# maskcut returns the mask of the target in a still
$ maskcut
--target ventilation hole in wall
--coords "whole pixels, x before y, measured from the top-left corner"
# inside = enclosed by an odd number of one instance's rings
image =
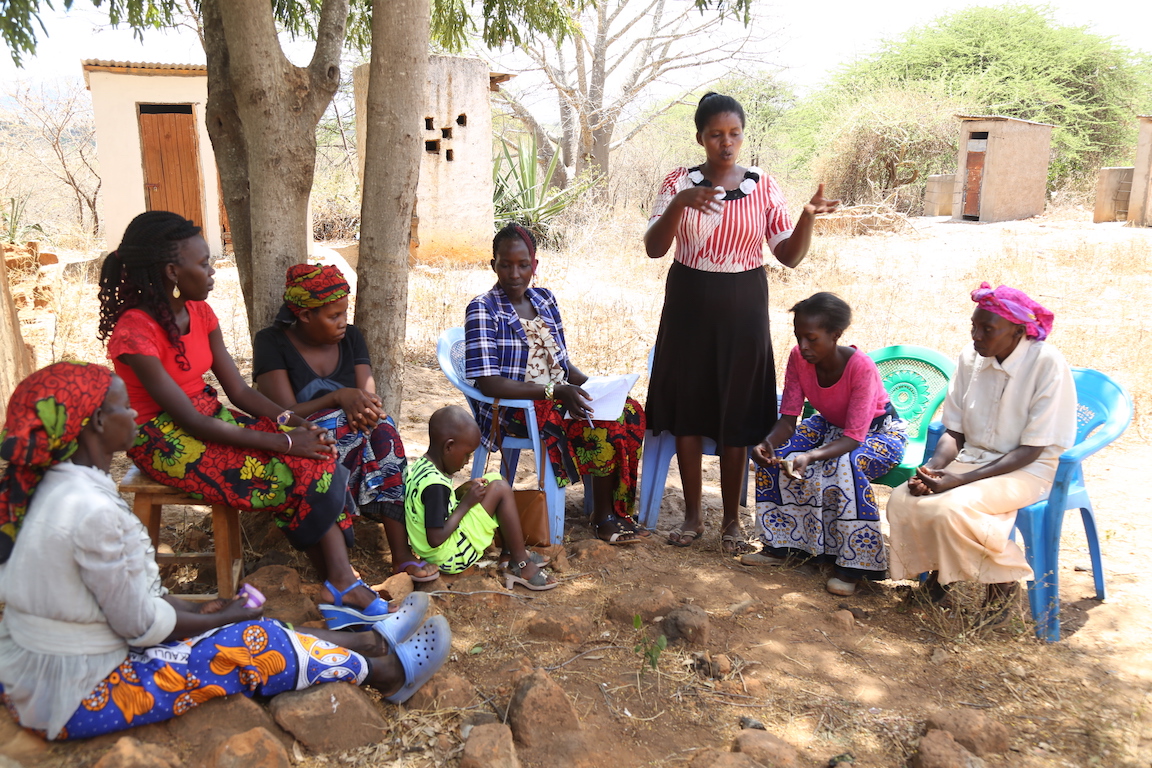
[[[452,127],[447,127],[445,128],[441,128],[441,134],[443,139],[452,139]]]
[[[456,120],[456,124],[462,127],[467,125],[467,118],[466,114],[460,114]]]
[[[440,141],[438,140],[425,141],[425,146],[426,152],[433,153],[440,153]]]
[[[454,160],[454,152],[451,148],[445,151],[445,159],[450,162]]]
[[[434,125],[434,117],[424,117],[425,130],[435,130]]]

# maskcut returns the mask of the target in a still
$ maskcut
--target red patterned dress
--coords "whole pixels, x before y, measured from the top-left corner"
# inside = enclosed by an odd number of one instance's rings
[[[139,436],[128,453],[140,470],[156,481],[174,487],[210,503],[224,503],[237,509],[269,511],[294,547],[303,550],[317,543],[334,521],[350,536],[352,518],[344,513],[348,499],[346,470],[333,458],[320,460],[202,441],[182,429],[149,395],[132,368],[118,359],[124,354],[156,356],[199,413],[245,428],[268,432],[280,432],[278,425],[267,417],[256,418],[221,405],[216,392],[202,377],[214,364],[208,335],[220,325],[208,303],[188,300],[189,332],[181,337],[187,369],[182,367],[177,350],[156,320],[142,310],[130,309],[120,317],[107,346],[117,374],[125,381],[132,407],[138,411]]]

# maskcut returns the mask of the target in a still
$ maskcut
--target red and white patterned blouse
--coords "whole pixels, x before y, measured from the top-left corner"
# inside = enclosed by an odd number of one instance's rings
[[[674,259],[686,266],[703,271],[736,273],[763,267],[763,245],[765,240],[773,253],[778,245],[792,234],[793,227],[781,189],[771,177],[752,167],[751,172],[762,174],[751,194],[725,202],[722,214],[705,214],[692,209],[685,209],[676,233]],[[657,196],[649,222],[662,215],[676,194],[692,186],[688,168],[680,166],[665,177]]]

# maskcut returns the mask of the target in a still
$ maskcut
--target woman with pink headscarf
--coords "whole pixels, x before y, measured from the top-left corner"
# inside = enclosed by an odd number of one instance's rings
[[[1021,550],[1010,538],[1017,510],[1046,497],[1055,476],[1060,454],[1075,443],[1076,394],[1070,368],[1059,351],[1045,341],[1052,327],[1053,314],[1020,291],[1003,285],[993,290],[986,282],[971,293],[976,306],[971,318],[971,345],[962,352],[943,407],[944,432],[932,456],[905,485],[894,490],[886,508],[890,527],[890,574],[893,579],[914,578],[927,571],[925,586],[934,602],[946,603],[949,584],[958,581],[978,581],[988,584],[986,607],[1006,614],[1022,580],[1033,576]]]

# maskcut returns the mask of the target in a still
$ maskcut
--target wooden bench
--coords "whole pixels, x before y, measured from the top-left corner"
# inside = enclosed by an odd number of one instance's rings
[[[225,505],[211,504],[214,552],[190,552],[163,554],[159,552],[159,538],[162,510],[165,505],[205,505],[204,501],[196,499],[175,488],[155,482],[133,465],[119,485],[120,493],[133,493],[133,512],[144,524],[157,551],[156,559],[159,565],[216,562],[217,593],[201,595],[180,595],[184,600],[201,601],[234,597],[242,576],[243,556],[238,511]]]

